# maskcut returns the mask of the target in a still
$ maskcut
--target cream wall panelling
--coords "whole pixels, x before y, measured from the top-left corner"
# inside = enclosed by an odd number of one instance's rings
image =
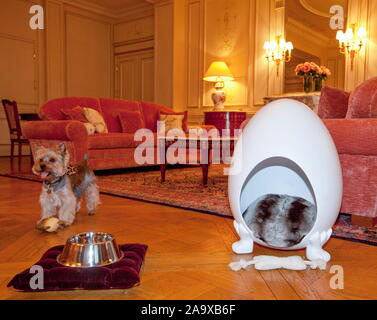
[[[186,72],[187,82],[187,102],[186,102],[188,109],[200,109],[202,104],[202,85],[203,55],[203,47],[202,41],[203,35],[202,31],[203,27],[203,7],[201,1],[191,1],[187,3],[187,11],[186,22],[187,26],[186,35],[186,42],[188,43],[187,50],[187,68]]]
[[[154,17],[152,11],[152,15],[147,16],[136,19],[134,18],[130,20],[115,24],[114,27],[114,43],[119,43],[138,40],[148,38],[153,38],[154,34]]]
[[[266,63],[265,54],[263,47],[266,40],[274,40],[279,35],[285,36],[285,0],[256,0],[256,8],[255,13],[256,17],[255,38],[255,56],[254,79],[254,106],[262,106],[264,97],[269,95],[280,94],[283,92],[284,71],[285,64],[283,62],[280,67],[279,75],[277,75],[276,63]]]
[[[174,13],[172,1],[160,1],[155,4],[154,9],[155,16],[154,20],[155,36],[155,60],[156,62],[154,68],[154,102],[171,107],[173,107],[173,17]]]
[[[119,99],[138,101],[142,100],[145,101],[154,101],[154,55],[153,50],[143,50],[145,51],[127,53],[116,55],[115,60],[116,67],[115,82],[115,97]]]
[[[109,97],[113,96],[113,28],[112,19],[103,15],[94,13],[88,10],[75,6],[71,6],[64,1],[52,0],[46,0],[46,38],[47,100],[63,96],[71,95],[100,96]]]
[[[274,39],[280,35],[285,37],[285,0],[270,0],[271,3],[270,8],[270,13],[271,17],[270,22],[270,40]],[[277,70],[277,66],[274,62],[269,64],[269,76],[268,91],[268,95],[283,94],[285,66],[285,62],[280,64],[279,70]],[[277,76],[277,71],[279,72]]]
[[[87,16],[84,16],[69,12],[66,12],[66,87],[66,96],[77,96],[112,97],[112,86],[111,77],[112,73],[111,62],[112,51],[111,34],[111,25],[104,22],[95,20]]]
[[[226,105],[235,107],[248,105],[248,91],[249,69],[248,69],[250,50],[249,37],[250,15],[250,1],[222,0],[205,0],[204,14],[205,18],[204,23],[204,62],[202,76],[213,60],[222,60],[227,62],[236,80],[231,82],[226,83],[225,90],[227,93],[227,98]],[[213,84],[202,81],[204,97],[203,105],[209,107],[213,106],[211,95],[213,88]]]
[[[122,19],[122,21],[114,25],[115,89],[115,97],[120,99],[153,101],[154,95],[154,13],[152,5],[151,8],[129,16]]]
[[[350,69],[351,62],[348,54],[346,54],[346,65],[345,84],[345,88],[347,91],[351,91],[368,78],[369,74],[370,62],[372,62],[377,53],[376,51],[373,51],[373,40],[376,41],[377,39],[370,39],[370,36],[374,34],[370,27],[376,23],[376,11],[372,12],[370,9],[375,9],[375,5],[371,5],[376,0],[348,0],[349,4],[348,11],[348,18],[347,20],[348,28],[351,24],[355,23],[366,28],[369,38],[366,49],[364,49],[356,55],[355,62],[353,70]],[[372,42],[372,48],[370,46]]]
[[[32,5],[40,3],[39,1],[17,0],[3,0],[1,4],[0,17],[0,69],[3,75],[0,79],[0,99],[7,99],[16,100],[18,104],[20,112],[37,112],[40,101],[44,98],[44,66],[40,61],[41,57],[39,53],[43,53],[43,36],[41,36],[41,31],[32,30],[29,26],[30,15],[29,10]],[[0,116],[0,155],[10,155],[10,144],[8,127],[3,109],[1,107]]]
[[[270,39],[270,8],[271,4],[270,1],[262,0],[256,0],[256,18],[256,26],[254,30],[255,34],[255,54],[254,77],[254,105],[258,106],[263,105],[263,98],[268,95],[269,71],[269,67],[265,60],[263,45],[266,40]]]
[[[46,29],[46,72],[47,78],[46,82],[47,92],[47,100],[51,100],[51,99],[64,96],[66,91],[65,84],[65,23],[64,8],[62,2],[46,0],[45,11],[46,17],[45,21]]]
[[[175,111],[182,111],[187,110],[187,77],[185,77],[187,66],[187,46],[186,35],[187,23],[186,25],[187,17],[187,6],[185,1],[175,1],[173,8],[173,65],[172,69],[173,73],[172,106]]]
[[[368,25],[369,41],[367,49],[367,58],[366,73],[365,78],[368,79],[377,76],[377,1],[370,0],[369,3],[368,21]]]
[[[95,14],[102,15],[113,20],[114,21],[118,21],[127,20],[131,17],[136,17],[148,14],[153,10],[152,4],[147,1],[140,1],[140,3],[135,5],[129,6],[126,8],[118,10],[108,8],[100,5],[94,4],[89,0],[55,0],[62,3],[85,11],[94,13]]]
[[[154,49],[154,37],[149,37],[147,38],[139,39],[125,42],[114,45],[114,55],[118,55],[124,53],[134,52],[139,51],[151,49]]]
[[[236,78],[235,82],[227,84],[228,95],[227,106],[231,105],[233,109],[238,109],[254,115],[256,109],[253,102],[255,39],[255,1],[222,1],[218,2],[205,0],[187,0],[186,18],[187,68],[186,74],[187,80],[187,107],[190,115],[189,119],[190,123],[202,123],[204,119],[204,112],[213,109],[213,104],[210,96],[213,86],[209,83],[205,83],[202,78],[210,62],[216,59],[225,60],[229,65]]]

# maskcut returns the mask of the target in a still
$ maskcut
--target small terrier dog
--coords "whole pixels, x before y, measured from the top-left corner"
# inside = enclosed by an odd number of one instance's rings
[[[35,163],[32,169],[33,173],[38,176],[43,180],[43,185],[40,197],[41,211],[41,218],[36,225],[38,230],[45,231],[46,226],[43,222],[47,219],[56,216],[58,210],[59,224],[61,228],[71,225],[74,221],[75,215],[80,209],[81,196],[85,197],[89,215],[94,215],[97,207],[100,202],[99,197],[99,192],[94,173],[88,166],[87,159],[87,155],[80,164],[69,165],[70,156],[64,143],[62,143],[55,149],[49,149],[41,147],[36,150],[34,158]]]

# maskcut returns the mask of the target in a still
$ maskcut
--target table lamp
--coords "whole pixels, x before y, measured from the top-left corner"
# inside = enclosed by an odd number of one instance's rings
[[[226,95],[223,90],[224,86],[224,81],[233,81],[234,78],[226,63],[221,61],[216,61],[211,63],[211,64],[204,76],[203,81],[214,82],[214,87],[216,91],[212,93],[212,100],[215,106],[214,110],[219,110],[224,109],[224,103],[226,99]]]

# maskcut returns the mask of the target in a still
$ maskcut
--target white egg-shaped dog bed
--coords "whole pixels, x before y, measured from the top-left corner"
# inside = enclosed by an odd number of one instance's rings
[[[252,253],[254,241],[261,245],[277,249],[292,250],[306,248],[306,255],[310,260],[319,259],[330,261],[330,255],[321,248],[327,241],[331,235],[333,225],[339,213],[342,196],[342,176],[340,164],[336,148],[330,135],[324,124],[312,110],[305,105],[297,101],[288,99],[281,99],[264,106],[249,122],[245,128],[234,150],[232,165],[229,174],[229,199],[233,215],[235,219],[234,226],[240,238],[232,247],[234,252],[239,254]],[[309,202],[315,210],[315,216],[309,230],[299,243],[285,247],[272,246],[256,236],[245,221],[243,214],[261,197],[267,195],[284,195],[301,198]]]

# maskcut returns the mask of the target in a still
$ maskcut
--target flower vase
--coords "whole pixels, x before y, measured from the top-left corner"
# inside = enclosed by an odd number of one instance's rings
[[[313,90],[317,91],[321,91],[323,84],[323,80],[321,78],[317,77],[314,80],[314,85],[315,89]]]
[[[305,76],[303,77],[304,81],[304,92],[307,93],[311,92],[312,91],[313,83],[313,77],[311,76]]]

